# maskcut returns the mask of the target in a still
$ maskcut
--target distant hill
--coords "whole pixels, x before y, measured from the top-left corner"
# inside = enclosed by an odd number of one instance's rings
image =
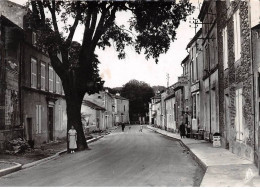
[[[152,87],[154,91],[154,93],[158,92],[159,91],[165,90],[166,88],[166,87],[158,85],[159,86],[152,86]]]

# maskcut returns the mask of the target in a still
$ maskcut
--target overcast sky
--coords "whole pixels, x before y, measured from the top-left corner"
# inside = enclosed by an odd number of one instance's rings
[[[190,28],[189,25],[190,25],[189,21],[192,17],[196,18],[199,12],[198,7],[198,0],[191,0],[192,4],[197,8],[193,15],[188,18],[186,22],[182,22],[179,27],[177,31],[177,40],[171,44],[171,46],[167,54],[162,54],[159,58],[159,62],[157,65],[153,59],[147,61],[144,55],[135,53],[134,49],[130,47],[126,49],[126,58],[122,60],[118,60],[117,54],[113,46],[110,48],[106,48],[105,51],[97,49],[96,53],[98,54],[101,63],[99,66],[100,74],[105,82],[104,86],[109,87],[119,87],[123,85],[132,79],[136,79],[147,83],[151,85],[151,86],[158,85],[166,86],[167,84],[166,74],[169,73],[170,78],[168,83],[171,85],[178,81],[177,80],[178,76],[181,76],[182,72],[181,62],[188,54],[185,48],[190,40],[194,36],[195,32],[194,28]],[[116,22],[123,23],[131,16],[127,13],[118,13]],[[83,29],[79,28],[76,32],[74,40],[80,41],[82,38]],[[14,2],[22,4],[27,0],[11,0]]]

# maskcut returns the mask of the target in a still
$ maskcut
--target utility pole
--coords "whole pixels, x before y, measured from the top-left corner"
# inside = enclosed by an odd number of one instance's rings
[[[167,89],[169,86],[169,80],[170,76],[169,78],[169,73],[166,74],[167,84]]]

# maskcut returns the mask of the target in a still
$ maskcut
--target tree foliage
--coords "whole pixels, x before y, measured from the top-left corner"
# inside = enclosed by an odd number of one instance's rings
[[[68,121],[68,130],[73,124],[78,132],[78,142],[83,148],[87,146],[85,142],[80,115],[80,109],[83,98],[86,92],[90,94],[97,92],[102,89],[104,81],[100,78],[98,67],[99,62],[98,57],[95,53],[96,47],[104,49],[114,43],[119,59],[125,58],[125,47],[131,45],[137,53],[144,53],[147,59],[152,58],[157,62],[160,54],[166,53],[170,46],[170,43],[175,40],[176,32],[181,20],[185,20],[187,16],[194,10],[189,1],[183,0],[178,3],[174,0],[170,1],[115,1],[65,1],[43,0],[32,0],[29,6],[31,10],[28,14],[26,19],[29,20],[27,27],[37,31],[39,35],[38,44],[47,51],[51,60],[51,64],[61,79],[66,98]],[[129,20],[129,29],[123,25],[117,25],[116,20],[116,12],[131,12],[132,16]],[[82,43],[73,42],[73,39],[76,34],[76,30],[79,25],[84,26]]]
[[[126,98],[129,99],[129,110],[130,120],[133,121],[138,121],[138,117],[140,116],[144,117],[149,110],[149,103],[152,96],[153,98],[154,94],[153,88],[152,88],[146,83],[141,81],[135,80],[130,80],[129,82],[124,85],[121,91],[121,96]]]

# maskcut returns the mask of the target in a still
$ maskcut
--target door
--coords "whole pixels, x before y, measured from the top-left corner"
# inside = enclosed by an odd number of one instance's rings
[[[29,141],[33,140],[32,135],[32,118],[28,118],[26,119],[27,125],[27,137]]]
[[[53,107],[48,107],[48,141],[53,141],[53,131],[54,127],[53,118]]]

